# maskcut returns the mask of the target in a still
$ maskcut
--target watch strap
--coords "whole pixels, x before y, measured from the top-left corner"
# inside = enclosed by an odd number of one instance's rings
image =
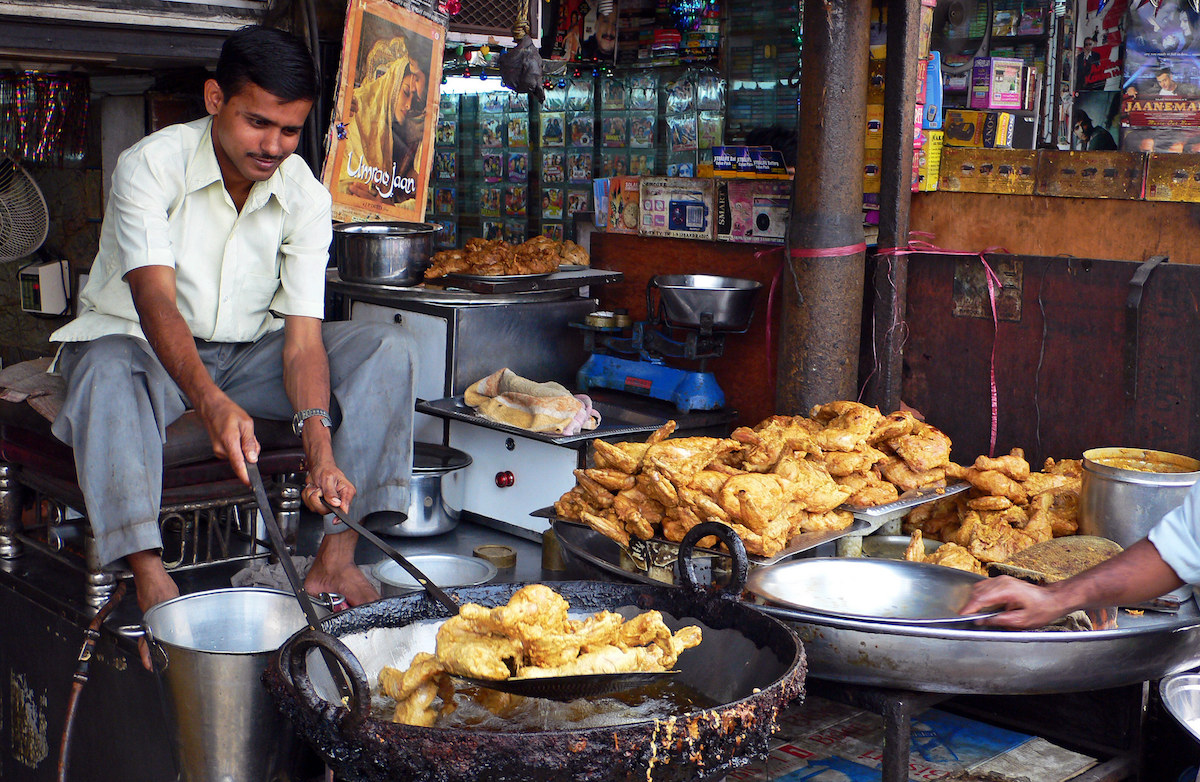
[[[309,408],[295,413],[292,420],[292,424],[293,432],[298,436],[300,436],[304,427],[306,420],[315,417],[319,417],[322,423],[328,428],[332,428],[332,420],[328,411],[318,408]]]

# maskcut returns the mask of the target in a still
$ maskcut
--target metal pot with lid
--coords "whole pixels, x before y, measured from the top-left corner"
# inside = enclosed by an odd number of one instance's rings
[[[374,529],[383,534],[406,537],[413,537],[437,535],[454,529],[459,522],[464,502],[466,488],[464,471],[472,462],[472,457],[463,451],[446,446],[416,442],[414,449],[408,518],[402,522]]]
[[[384,284],[406,286],[420,283],[431,261],[434,238],[442,229],[439,225],[429,223],[397,222],[351,222],[335,224],[333,228],[333,248],[339,274],[342,280],[349,282]]]

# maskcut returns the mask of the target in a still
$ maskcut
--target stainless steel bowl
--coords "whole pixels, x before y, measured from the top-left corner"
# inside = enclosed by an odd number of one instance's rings
[[[1200,741],[1200,673],[1190,672],[1167,677],[1161,680],[1159,685],[1162,702],[1168,711],[1191,735],[1195,740]]]
[[[463,451],[446,446],[417,442],[414,447],[412,478],[410,484],[410,501],[406,519],[399,523],[373,528],[377,532],[391,536],[412,537],[437,535],[454,529],[459,522],[464,502],[466,486],[464,469],[472,463],[472,457]]]
[[[805,612],[834,618],[873,621],[881,623],[970,627],[975,619],[996,613],[961,616],[957,613],[967,602],[973,585],[985,576],[937,565],[881,559],[833,558],[810,558],[755,569],[751,572],[746,586],[749,591],[770,602]]]
[[[426,223],[396,222],[353,222],[334,224],[334,253],[340,278],[346,282],[374,283],[404,286],[419,283],[431,260],[434,238],[442,226]]]
[[[408,560],[420,570],[435,584],[444,589],[488,583],[497,575],[497,567],[482,558],[445,554],[406,555]],[[402,595],[423,589],[415,579],[392,560],[388,559],[373,565],[372,572],[381,584],[381,593],[383,597]]]
[[[754,280],[701,274],[688,275],[658,275],[652,278],[650,286],[658,288],[668,324],[698,328],[704,324],[705,316],[710,316],[714,330],[742,331],[748,328],[753,313],[756,296],[762,284]]]
[[[862,537],[862,556],[871,558],[882,559],[904,560],[911,538],[906,535],[883,535],[873,534]],[[940,541],[927,538],[922,538],[925,555],[932,554],[941,545]]]
[[[1127,548],[1145,536],[1162,517],[1179,506],[1200,476],[1200,461],[1168,452],[1129,448],[1096,448],[1084,452],[1082,485],[1079,503],[1079,533],[1108,538]]]

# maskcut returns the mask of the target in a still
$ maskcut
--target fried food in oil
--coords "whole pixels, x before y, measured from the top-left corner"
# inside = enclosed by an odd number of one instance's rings
[[[445,621],[437,632],[436,653],[419,652],[406,671],[384,666],[379,675],[380,692],[397,700],[394,721],[432,727],[439,715],[454,710],[454,692],[447,673],[494,680],[639,671],[665,671],[673,667],[680,653],[701,643],[701,628],[687,625],[673,634],[658,611],[647,611],[626,621],[621,615],[604,610],[580,621],[569,618],[567,600],[546,585],[533,584],[516,591],[506,605],[490,608],[471,603],[462,606],[458,615]],[[501,708],[507,701],[503,699],[485,706]],[[435,708],[435,699],[441,698],[441,706]]]

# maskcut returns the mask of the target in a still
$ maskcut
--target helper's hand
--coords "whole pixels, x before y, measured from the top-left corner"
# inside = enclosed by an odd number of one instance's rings
[[[212,398],[197,406],[197,411],[206,425],[216,456],[227,460],[240,481],[249,486],[249,477],[245,466],[246,462],[256,463],[261,449],[255,436],[251,417],[238,405],[222,392],[216,392]]]
[[[310,466],[305,487],[302,493],[302,498],[306,506],[312,510],[323,515],[329,512],[328,507],[334,507],[343,512],[347,511],[356,493],[354,486],[330,458]]]
[[[1069,613],[1069,609],[1052,589],[1038,586],[1007,576],[999,576],[980,581],[974,585],[971,597],[961,610],[960,614],[977,613],[1000,608],[1004,611],[995,617],[979,620],[980,624],[1012,629],[1033,629],[1042,627]]]

